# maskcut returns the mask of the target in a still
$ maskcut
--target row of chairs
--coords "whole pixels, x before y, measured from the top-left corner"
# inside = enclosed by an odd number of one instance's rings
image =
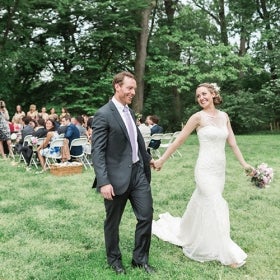
[[[144,140],[147,148],[151,140],[157,140],[161,141],[159,148],[155,149],[150,149],[153,157],[161,157],[162,152],[164,152],[178,136],[179,135],[181,131],[177,131],[173,133],[162,133],[150,135],[144,135]],[[182,156],[181,152],[177,149],[175,153],[181,157],[183,157]],[[173,153],[172,158],[174,155]]]
[[[79,160],[83,165],[86,170],[88,167],[92,169],[92,166],[89,159],[91,150],[90,145],[87,138],[85,137],[79,137],[81,138],[73,139],[69,148],[71,152],[71,147],[77,146],[81,146],[83,147],[82,152],[80,155],[72,155],[70,151],[70,157]],[[58,161],[56,160],[61,160],[61,153],[59,154],[54,153],[47,156],[46,155],[45,167],[49,168],[52,163],[56,163]],[[65,139],[63,136],[53,140],[50,144],[50,148],[57,147],[62,148],[65,144]],[[37,168],[38,168],[34,154],[31,159],[30,164],[32,164]],[[33,136],[29,135],[24,138],[24,142],[30,143],[32,137]],[[38,146],[42,144],[45,138],[39,138],[36,145]],[[22,160],[27,164],[26,160],[25,159],[22,154],[21,152],[20,154],[20,161]]]
[[[89,168],[88,167],[92,169],[92,166],[88,158],[90,149],[90,143],[89,143],[87,138],[85,137],[81,137],[79,138],[73,139],[70,145],[70,157],[76,159],[82,163],[85,169]],[[56,161],[61,159],[61,154],[57,155],[56,154],[52,155],[49,155],[46,159],[46,163],[47,167],[50,167],[51,162],[55,163]],[[64,138],[57,138],[51,142],[50,147],[58,147],[62,148],[65,144]],[[78,155],[72,155],[71,152],[72,147],[78,147],[76,146],[83,146],[82,153]]]

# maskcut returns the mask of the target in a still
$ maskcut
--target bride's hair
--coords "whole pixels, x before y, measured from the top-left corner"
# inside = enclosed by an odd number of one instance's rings
[[[211,93],[213,93],[216,95],[213,97],[213,101],[215,105],[220,105],[222,102],[222,97],[220,95],[220,87],[215,83],[201,83],[203,84],[199,84],[197,88],[201,87],[205,87],[209,89]]]

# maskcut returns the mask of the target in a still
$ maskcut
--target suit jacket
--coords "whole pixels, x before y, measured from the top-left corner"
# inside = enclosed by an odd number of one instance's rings
[[[23,143],[25,136],[30,135],[32,135],[34,131],[33,127],[29,125],[25,125],[27,126],[24,126],[21,132],[21,137],[22,137],[19,143],[22,144],[23,144]]]
[[[152,126],[151,129],[151,135],[159,133],[163,133],[163,128],[157,124],[156,124]]]
[[[92,125],[93,130],[92,139],[92,155],[94,168],[96,177],[92,186],[100,190],[100,187],[107,184],[111,184],[113,186],[115,194],[119,195],[124,193],[128,188],[130,181],[132,169],[132,149],[127,130],[125,124],[116,107],[112,101],[110,101],[97,111],[94,117]],[[151,178],[150,162],[151,157],[146,150],[144,140],[138,128],[137,129],[137,139],[139,150],[139,154],[138,154],[140,161],[143,166],[147,180],[150,182]],[[135,121],[135,117],[131,109],[130,111]]]
[[[31,134],[35,137],[42,138],[46,137],[46,136],[48,132],[48,130],[43,127],[41,127],[39,128]]]

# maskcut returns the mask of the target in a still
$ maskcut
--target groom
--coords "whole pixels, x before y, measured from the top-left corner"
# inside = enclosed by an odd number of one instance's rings
[[[153,214],[153,203],[150,184],[151,176],[150,165],[153,165],[154,161],[145,149],[145,144],[142,136],[135,123],[135,118],[134,113],[126,106],[131,104],[132,100],[135,95],[136,83],[134,76],[128,72],[121,72],[114,76],[113,83],[114,95],[112,100],[98,110],[93,119],[92,150],[93,163],[96,176],[93,186],[100,192],[104,199],[104,204],[106,212],[106,218],[104,224],[105,243],[106,247],[107,261],[111,268],[118,274],[125,274],[125,270],[122,263],[122,257],[119,245],[119,227],[121,220],[127,201],[129,199],[138,222],[137,223],[135,233],[135,240],[131,266],[140,268],[149,273],[153,273],[154,269],[149,264],[149,253],[151,237],[151,230]]]

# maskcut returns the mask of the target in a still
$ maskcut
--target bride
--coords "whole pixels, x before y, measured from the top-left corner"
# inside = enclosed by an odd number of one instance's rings
[[[234,268],[240,267],[245,264],[247,255],[230,237],[230,231],[229,212],[227,203],[222,196],[225,180],[225,142],[227,141],[236,157],[245,170],[252,167],[244,160],[241,152],[238,147],[233,133],[228,115],[216,108],[222,101],[217,84],[203,83],[198,86],[196,90],[196,99],[202,110],[192,115],[189,119],[177,138],[161,157],[155,163],[155,169],[160,170],[165,162],[187,138],[195,128],[196,129],[200,145],[199,153],[195,169],[195,174],[196,188],[191,197],[184,215],[180,218],[171,216],[169,213],[161,214],[159,221],[153,221],[152,233],[161,239],[182,247],[185,255],[194,260],[201,262],[215,260],[219,261],[224,265],[228,265]]]

